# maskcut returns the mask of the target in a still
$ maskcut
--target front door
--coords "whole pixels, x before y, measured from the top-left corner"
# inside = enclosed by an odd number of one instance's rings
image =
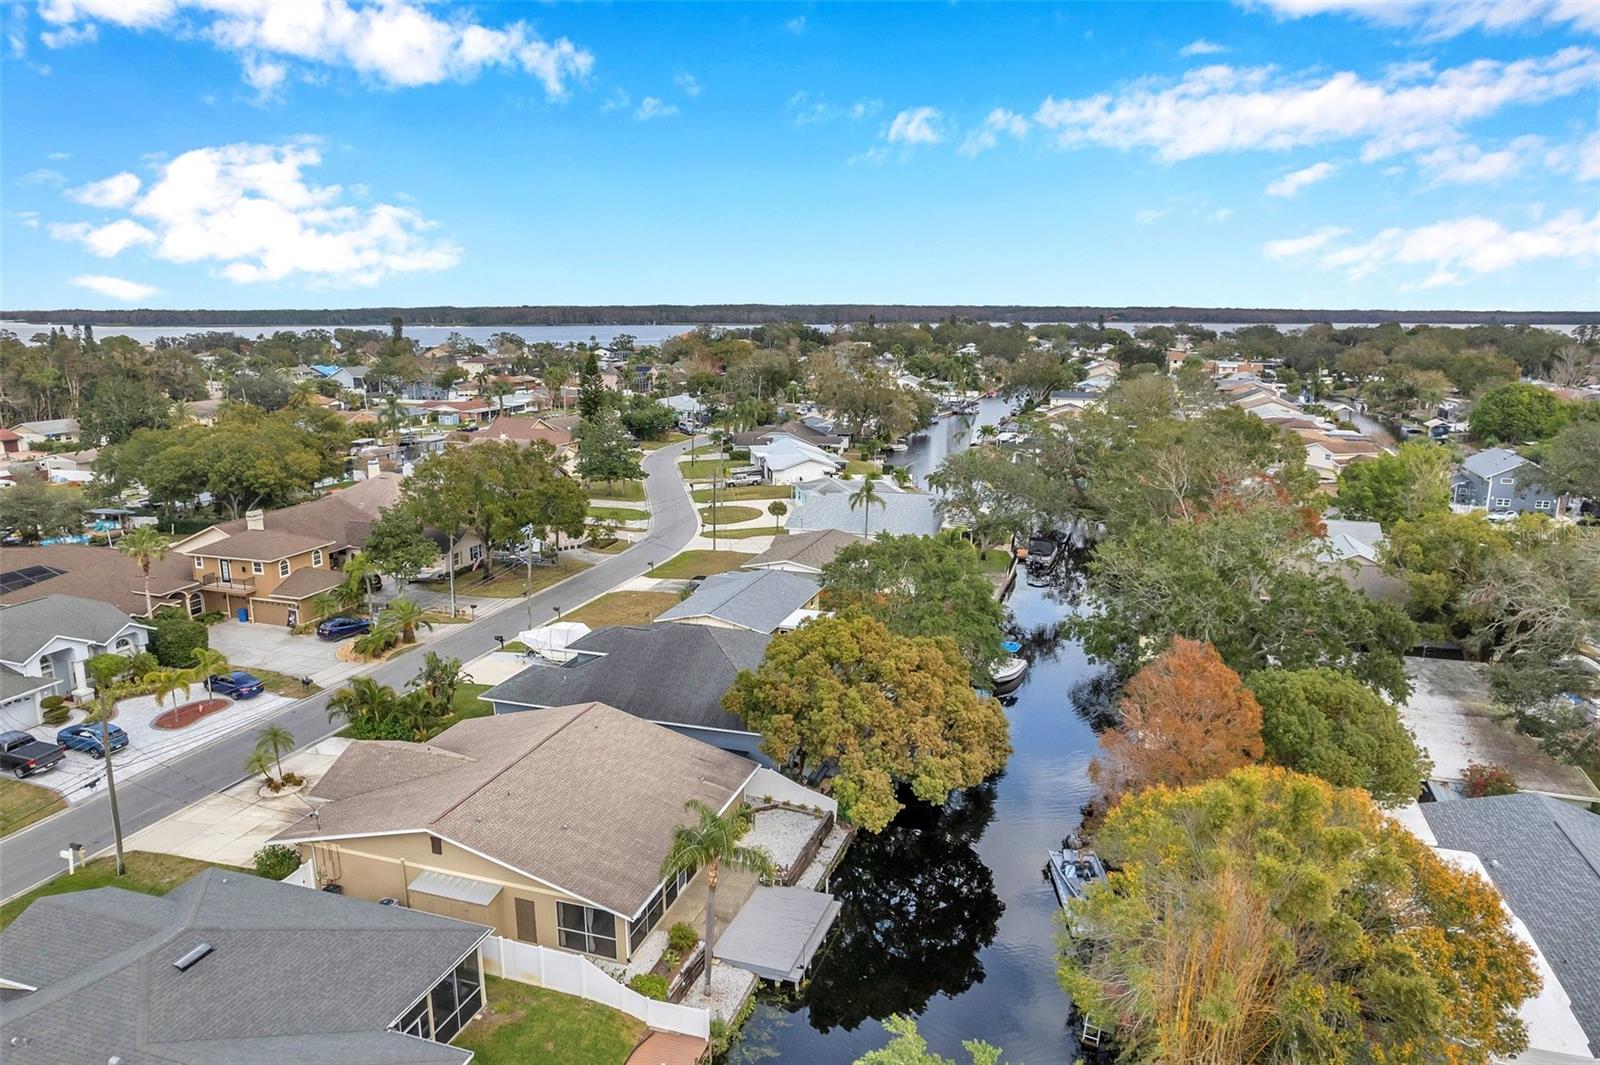
[[[520,940],[532,943],[537,943],[536,920],[536,913],[533,901],[522,898],[515,898],[516,937]]]
[[[219,575],[222,582],[231,582],[231,562],[225,558],[219,561]]]

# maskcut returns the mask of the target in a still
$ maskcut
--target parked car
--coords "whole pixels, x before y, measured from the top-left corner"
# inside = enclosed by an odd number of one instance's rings
[[[262,694],[264,690],[264,683],[252,674],[242,671],[233,671],[225,675],[213,675],[208,682],[210,691],[215,695],[228,696],[236,700],[246,700]]]
[[[317,634],[321,639],[336,640],[369,632],[372,627],[372,621],[367,618],[340,616],[323,621],[317,627]]]
[[[25,731],[0,731],[0,769],[8,771],[18,779],[52,769],[64,759],[64,752],[60,746],[41,741]]]
[[[105,757],[102,729],[109,729],[109,742],[113,753],[128,746],[129,738],[126,732],[114,724],[107,725],[80,723],[63,728],[57,732],[58,743],[64,748],[82,751],[97,759]]]

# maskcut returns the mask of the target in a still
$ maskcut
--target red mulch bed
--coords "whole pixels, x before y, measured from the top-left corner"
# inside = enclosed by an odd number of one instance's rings
[[[231,700],[216,698],[187,703],[161,713],[151,722],[152,726],[159,729],[172,730],[185,728],[206,716],[224,709],[231,704]]]

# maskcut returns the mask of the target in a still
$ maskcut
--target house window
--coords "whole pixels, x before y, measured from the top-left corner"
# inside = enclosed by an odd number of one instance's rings
[[[194,567],[197,569],[201,569],[203,566],[203,559],[197,556],[194,560]]]
[[[460,551],[452,552],[452,565],[458,567],[460,564]]]
[[[260,562],[252,562],[252,573],[256,575],[262,575],[264,572],[264,565]]]
[[[1499,479],[1501,484],[1510,484],[1514,483],[1514,476],[1503,476]]]
[[[1498,497],[1493,500],[1494,507],[1498,509],[1509,509],[1512,503],[1511,498],[1502,497]]]
[[[442,855],[442,840],[436,836],[430,836],[430,845],[431,853],[435,855]]]
[[[39,660],[40,677],[46,679],[55,679],[55,674],[53,660],[48,656],[41,656]]]
[[[288,559],[282,559],[278,565],[279,577],[288,577],[291,572],[291,565]]]
[[[616,919],[613,913],[578,904],[557,902],[557,922],[560,947],[617,959]]]
[[[314,549],[312,553],[312,564],[314,568],[320,568],[323,564],[324,558],[322,549]]]
[[[1552,509],[1552,502],[1548,500],[1537,500],[1534,504],[1534,509],[1538,511],[1547,511]]]

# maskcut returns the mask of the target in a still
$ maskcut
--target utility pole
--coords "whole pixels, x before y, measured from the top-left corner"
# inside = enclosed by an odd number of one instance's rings
[[[533,593],[532,560],[533,555],[532,544],[532,529],[531,524],[527,529],[527,537],[525,541],[526,587],[525,591],[528,615],[528,626],[530,630],[535,627],[532,601],[531,598]]]
[[[721,516],[718,509],[719,501],[720,470],[722,458],[721,437],[718,437],[719,445],[713,466],[712,489],[712,516],[713,520],[712,529],[713,551],[719,550],[718,529],[716,522]]]

